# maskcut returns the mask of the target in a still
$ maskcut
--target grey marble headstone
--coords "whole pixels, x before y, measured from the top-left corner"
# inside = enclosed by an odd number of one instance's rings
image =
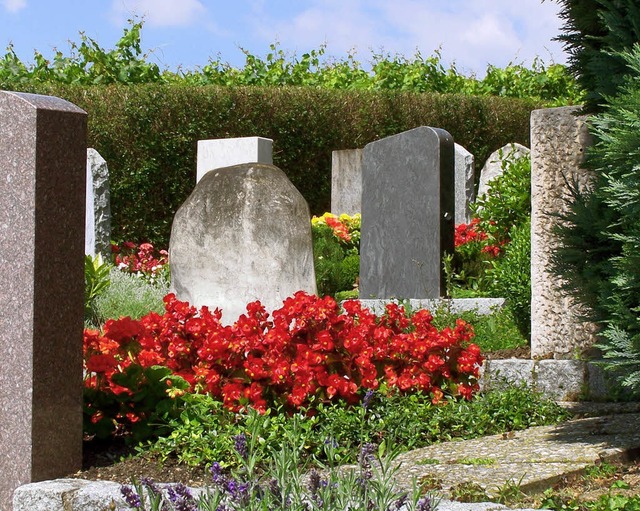
[[[21,484],[66,476],[80,469],[82,458],[82,359],[84,280],[83,262],[84,251],[86,151],[86,113],[68,101],[46,96],[0,91],[0,359],[2,366],[0,373],[0,510],[12,510],[12,492]]]
[[[454,143],[455,155],[455,224],[468,224],[471,220],[471,211],[470,206],[474,199],[474,178],[475,174],[474,165],[474,156],[462,146]]]
[[[93,256],[100,254],[107,261],[110,256],[111,228],[109,173],[107,163],[95,149],[87,148],[86,180],[86,209],[85,232],[85,254]]]
[[[345,214],[352,215],[361,212],[362,182],[362,167],[363,149],[349,149],[349,150],[332,151],[332,172],[331,195],[331,212],[336,215]]]
[[[249,302],[260,300],[269,313],[281,307],[285,299],[301,289],[314,295],[316,291],[310,216],[307,202],[282,171],[273,165],[250,163],[212,170],[205,174],[189,197],[176,213],[172,227],[170,243],[171,284],[178,298],[199,307],[206,304],[213,311],[217,306],[222,310],[224,323],[232,324],[244,313]]]
[[[361,241],[360,296],[364,298],[438,298],[445,295],[445,283],[442,260],[445,251],[452,253],[454,237],[454,144],[452,136],[444,130],[430,127],[419,127],[414,129],[370,143],[364,148]]]

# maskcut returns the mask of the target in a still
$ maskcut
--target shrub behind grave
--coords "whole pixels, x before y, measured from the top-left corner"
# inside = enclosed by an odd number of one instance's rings
[[[318,215],[330,208],[331,154],[333,150],[361,147],[374,140],[422,125],[436,126],[447,130],[481,162],[494,150],[509,142],[528,144],[530,111],[539,106],[532,101],[462,95],[423,94],[382,91],[339,91],[311,88],[285,87],[276,88],[163,85],[87,86],[34,84],[25,86],[23,90],[63,97],[89,112],[89,145],[97,149],[108,162],[110,170],[114,241],[149,241],[159,246],[167,246],[173,214],[193,189],[196,173],[196,146],[199,139],[253,136],[269,137],[274,140],[274,164],[283,169],[308,202],[312,213]]]

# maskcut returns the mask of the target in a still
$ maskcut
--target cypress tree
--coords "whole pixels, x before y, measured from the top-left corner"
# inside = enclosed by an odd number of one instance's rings
[[[565,47],[569,55],[569,68],[587,94],[585,105],[585,112],[594,112],[600,109],[606,97],[615,95],[624,80],[624,76],[628,73],[627,64],[619,53],[630,48],[640,41],[640,4],[635,0],[556,0],[562,7],[560,14],[565,23],[562,34],[556,39],[565,43]]]

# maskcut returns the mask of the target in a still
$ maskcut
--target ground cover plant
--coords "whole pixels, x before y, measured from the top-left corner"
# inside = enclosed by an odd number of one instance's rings
[[[427,494],[415,483],[411,492],[395,488],[394,479],[397,468],[390,465],[394,454],[388,455],[384,448],[365,443],[361,445],[356,468],[341,470],[339,460],[332,454],[335,444],[325,442],[326,459],[320,466],[312,466],[304,457],[306,438],[301,432],[301,422],[297,416],[291,420],[292,427],[282,432],[279,446],[259,447],[267,455],[266,459],[257,453],[257,449],[264,434],[258,412],[250,411],[247,422],[248,430],[233,437],[233,454],[236,460],[235,469],[227,470],[217,460],[210,466],[211,482],[198,498],[183,484],[172,485],[164,490],[147,477],[138,482],[134,479],[133,486],[122,486],[122,494],[129,507],[146,509],[145,500],[149,503],[149,510],[173,509],[210,510],[229,509],[236,510],[269,509],[332,510],[336,509],[367,510],[406,509],[410,511],[429,511],[435,509],[438,500]],[[259,462],[267,460],[266,469]]]

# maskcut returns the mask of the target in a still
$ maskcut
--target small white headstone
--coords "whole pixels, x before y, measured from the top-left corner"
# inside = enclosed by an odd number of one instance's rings
[[[197,150],[197,181],[198,183],[205,173],[215,169],[246,163],[262,163],[271,165],[273,163],[272,154],[272,148],[273,140],[260,137],[243,137],[239,138],[234,138],[203,140],[198,141]]]

